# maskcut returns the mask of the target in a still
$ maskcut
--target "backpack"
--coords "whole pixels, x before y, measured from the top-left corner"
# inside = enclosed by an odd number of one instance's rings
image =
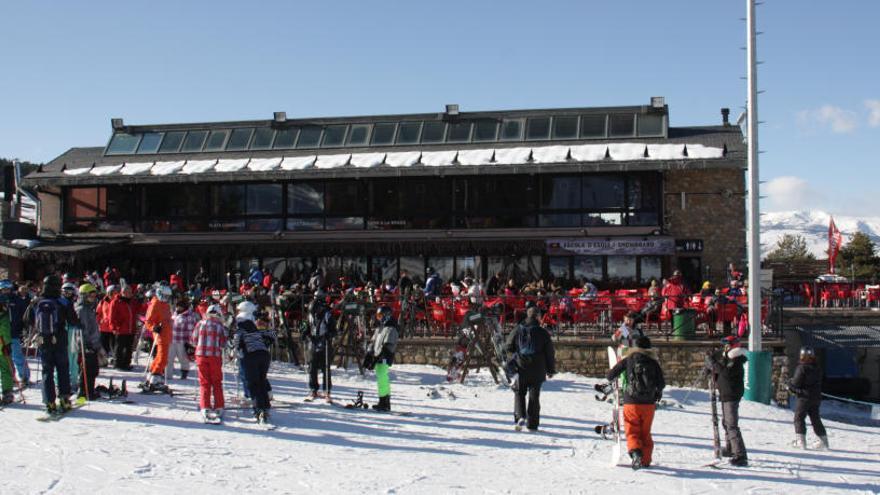
[[[42,299],[36,305],[34,317],[34,326],[44,338],[55,336],[57,332],[59,324],[59,310],[57,302],[50,299]]]
[[[632,361],[631,373],[628,379],[628,384],[630,395],[635,399],[641,401],[653,401],[657,399],[660,392],[658,385],[660,381],[658,373],[659,367],[655,361],[646,356],[635,355]]]
[[[537,343],[534,338],[532,327],[521,325],[517,331],[516,336],[517,351],[516,360],[520,368],[527,368],[534,362],[537,351]]]

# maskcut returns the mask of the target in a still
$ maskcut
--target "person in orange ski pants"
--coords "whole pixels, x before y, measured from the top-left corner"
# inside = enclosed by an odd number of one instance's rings
[[[145,325],[153,334],[155,354],[150,366],[150,374],[143,388],[153,391],[165,388],[165,370],[172,341],[172,316],[170,302],[172,292],[170,287],[163,285],[155,289],[155,294],[147,309],[145,321]]]

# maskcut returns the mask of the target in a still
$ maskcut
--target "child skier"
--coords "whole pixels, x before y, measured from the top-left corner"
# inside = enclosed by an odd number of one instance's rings
[[[803,347],[800,351],[799,363],[789,384],[789,389],[797,398],[794,419],[796,439],[793,443],[793,447],[806,448],[806,417],[809,416],[813,430],[819,439],[813,446],[816,450],[825,450],[829,448],[827,433],[820,416],[820,408],[822,400],[822,370],[816,363],[816,358],[814,349],[810,347]]]
[[[204,421],[209,422],[222,417],[225,404],[222,386],[223,377],[222,358],[227,338],[227,332],[224,320],[222,308],[217,304],[213,304],[206,310],[206,318],[196,324],[191,335],[189,343],[195,347],[195,353],[200,389],[200,408]]]
[[[198,313],[192,309],[191,305],[187,299],[183,298],[176,302],[176,312],[173,318],[173,324],[172,340],[165,372],[166,379],[173,378],[174,364],[175,359],[180,362],[180,376],[181,380],[187,379],[190,369],[190,360],[187,350],[189,339],[194,329],[200,318]]]
[[[635,345],[626,352],[624,358],[608,372],[606,379],[611,383],[624,372],[627,383],[623,396],[624,410],[624,419],[628,451],[631,458],[633,471],[651,465],[653,446],[651,430],[655,409],[655,403],[661,399],[665,383],[663,373],[649,339],[643,336],[636,340]]]
[[[271,360],[269,350],[276,339],[275,331],[270,329],[262,330],[258,329],[255,323],[255,314],[257,307],[249,301],[245,301],[237,305],[236,328],[233,340],[233,348],[238,350],[241,354],[241,364],[244,369],[247,383],[253,402],[253,408],[254,416],[258,423],[263,424],[268,423],[270,406],[269,393],[269,384],[267,376]]]
[[[389,369],[393,362],[398,340],[398,325],[391,308],[386,306],[378,306],[376,314],[376,318],[379,323],[379,327],[373,336],[368,353],[372,357],[368,358],[374,368],[376,376],[379,402],[372,407],[378,411],[391,411],[391,390],[390,386]]]

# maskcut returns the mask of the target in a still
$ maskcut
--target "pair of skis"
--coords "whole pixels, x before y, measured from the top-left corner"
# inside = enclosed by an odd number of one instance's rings
[[[612,406],[612,417],[609,423],[596,426],[594,431],[606,439],[610,439],[614,441],[611,454],[611,466],[616,466],[621,465],[621,458],[623,451],[623,447],[622,428],[624,423],[623,412],[621,405],[621,396],[619,382],[619,378],[616,379],[607,386],[596,385],[596,391],[602,395],[595,395],[596,400],[605,402],[612,398],[611,402]],[[609,363],[609,370],[615,367],[620,359],[616,351],[613,347],[609,346],[607,352]]]

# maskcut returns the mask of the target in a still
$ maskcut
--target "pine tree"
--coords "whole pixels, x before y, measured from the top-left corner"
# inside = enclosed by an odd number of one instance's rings
[[[877,255],[876,247],[873,241],[863,232],[856,232],[852,237],[848,243],[841,248],[837,260],[837,273],[846,276],[853,276],[858,280],[875,280],[880,272],[880,259]]]
[[[808,250],[805,238],[803,236],[790,234],[785,234],[777,242],[776,247],[765,257],[765,261],[772,262],[788,262],[811,261],[815,260],[815,256]]]

